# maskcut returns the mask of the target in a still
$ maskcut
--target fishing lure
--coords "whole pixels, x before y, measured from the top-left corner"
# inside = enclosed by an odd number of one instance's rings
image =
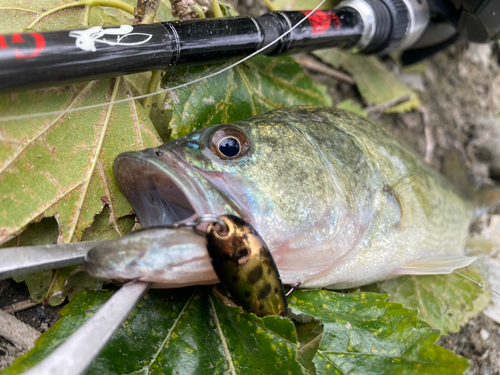
[[[265,242],[253,227],[245,221],[234,215],[216,215],[204,214],[192,220],[180,222],[139,230],[119,239],[102,242],[88,252],[85,258],[85,265],[88,273],[93,277],[106,278],[109,266],[122,275],[127,275],[128,280],[117,278],[118,282],[134,279],[145,281],[152,281],[148,276],[154,275],[162,280],[161,271],[167,273],[170,277],[181,278],[189,271],[182,268],[180,260],[188,253],[196,257],[201,247],[210,255],[212,265],[217,276],[236,303],[258,316],[273,315],[285,316],[287,312],[287,303],[284,289],[277,267]],[[193,272],[203,272],[202,267],[194,267]],[[194,228],[192,233],[181,228]],[[156,269],[149,274],[144,270]],[[202,231],[201,227],[207,224],[206,229]],[[215,275],[212,280],[217,283]],[[201,237],[206,237],[204,242]]]
[[[287,304],[285,293],[278,270],[268,248],[263,240],[253,227],[243,220],[233,215],[225,215],[220,217],[227,226],[226,232],[219,224],[211,224],[207,229],[207,247],[215,271],[221,282],[239,304],[247,310],[252,312],[259,316],[272,315],[286,316]]]

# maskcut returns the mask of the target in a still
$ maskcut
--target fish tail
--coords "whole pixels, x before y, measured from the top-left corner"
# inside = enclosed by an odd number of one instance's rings
[[[448,152],[444,159],[443,168],[443,173],[471,204],[471,213],[474,219],[480,216],[500,202],[500,188],[496,186],[492,182],[485,180],[479,182],[475,182],[465,155],[455,148]]]

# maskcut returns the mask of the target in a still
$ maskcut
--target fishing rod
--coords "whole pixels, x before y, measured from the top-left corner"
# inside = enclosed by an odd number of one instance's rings
[[[192,65],[221,61],[240,56],[247,56],[265,47],[262,53],[271,56],[311,51],[324,48],[338,47],[358,53],[373,54],[386,54],[395,50],[407,50],[403,56],[403,62],[410,63],[417,61],[449,45],[460,36],[475,42],[484,42],[500,36],[500,3],[493,0],[344,0],[334,10],[322,11],[285,11],[271,12],[257,18],[239,17],[166,22],[141,25],[122,25],[118,27],[92,27],[87,29],[44,32],[31,32],[0,35],[0,91],[13,91],[154,70],[165,70],[176,65]],[[278,38],[278,43],[270,43]]]

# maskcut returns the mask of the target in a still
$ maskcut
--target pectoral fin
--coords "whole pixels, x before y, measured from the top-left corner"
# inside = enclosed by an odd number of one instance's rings
[[[428,198],[424,192],[426,189],[422,184],[422,180],[418,176],[408,175],[403,177],[392,186],[386,188],[393,193],[400,207],[401,215],[399,226],[403,229],[407,228],[413,222],[420,219],[419,215],[423,214],[428,218],[432,213],[432,208]]]
[[[468,266],[476,259],[476,257],[472,257],[447,254],[440,254],[434,256],[418,260],[414,262],[406,264],[394,270],[391,274],[394,275],[422,275],[443,274],[447,274],[452,272],[456,269]]]

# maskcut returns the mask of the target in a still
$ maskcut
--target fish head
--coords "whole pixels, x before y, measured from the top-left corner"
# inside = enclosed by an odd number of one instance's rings
[[[230,213],[245,218],[252,207],[242,207],[241,202],[230,192],[240,191],[249,184],[242,178],[227,180],[227,174],[236,175],[240,170],[239,165],[246,162],[245,154],[249,151],[246,128],[221,125],[198,131],[178,139],[166,143],[159,147],[136,152],[127,152],[119,155],[114,163],[113,170],[115,178],[120,188],[134,209],[143,227],[159,226],[176,222],[189,220],[204,214],[220,215]],[[215,152],[214,139],[223,138],[227,138],[218,140],[224,144],[234,142],[233,149],[241,145],[241,151],[229,158]]]
[[[155,148],[137,152],[128,152],[118,156],[114,164],[114,176],[120,188],[131,204],[144,227],[157,226],[190,219],[203,214],[225,215],[230,214],[238,216],[252,224],[267,241],[283,236],[282,231],[301,231],[306,223],[316,222],[323,214],[323,204],[329,204],[330,197],[324,198],[329,186],[323,165],[316,152],[302,132],[290,124],[289,119],[270,118],[261,115],[252,119],[225,125],[216,125],[199,130]]]

